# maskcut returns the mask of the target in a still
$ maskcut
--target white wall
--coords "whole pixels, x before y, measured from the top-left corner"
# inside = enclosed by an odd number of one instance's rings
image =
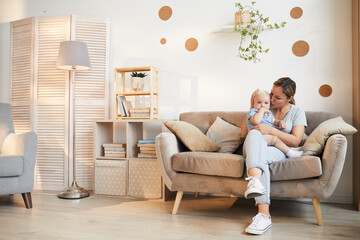
[[[284,20],[288,23],[285,29],[263,32],[261,37],[264,45],[270,48],[270,52],[262,57],[262,62],[257,64],[246,62],[236,56],[239,38],[236,34],[220,32],[222,26],[233,24],[235,8],[233,0],[222,1],[214,0],[134,0],[130,1],[120,0],[64,0],[60,1],[50,0],[0,0],[0,101],[9,102],[9,22],[33,16],[72,14],[102,16],[110,17],[111,25],[111,46],[110,69],[117,67],[152,65],[159,67],[161,72],[160,94],[160,114],[162,118],[177,118],[178,114],[185,111],[226,110],[247,110],[249,106],[249,98],[252,91],[259,87],[270,90],[273,82],[281,76],[291,76],[297,83],[296,103],[305,110],[332,112],[343,116],[345,120],[351,123],[352,113],[351,0],[307,0],[297,1],[275,0],[258,0],[256,6],[273,21],[279,22]],[[348,137],[349,142],[348,155],[340,183],[330,201],[345,202],[352,202],[352,139]],[[293,55],[291,49],[293,43],[299,40],[306,40],[310,46],[310,52],[304,57],[300,58]],[[173,11],[172,17],[167,21],[162,21],[158,16],[159,9],[167,4]],[[186,39],[195,37],[199,43],[198,50],[189,53],[184,46]],[[329,84],[333,89],[332,96],[325,98],[321,97],[317,91],[322,84]],[[300,19],[291,19],[289,12],[295,6],[301,7],[304,13]],[[167,39],[167,43],[161,46],[160,41],[163,37]]]

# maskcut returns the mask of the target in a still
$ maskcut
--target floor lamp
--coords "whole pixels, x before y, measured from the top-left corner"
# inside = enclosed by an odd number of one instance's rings
[[[73,118],[73,142],[72,140],[73,148],[73,181],[70,187],[63,190],[58,196],[59,198],[68,199],[75,199],[84,198],[89,196],[89,192],[83,188],[79,186],[76,181],[76,172],[75,149],[75,71],[80,70],[89,70],[91,67],[86,43],[78,41],[65,41],[60,44],[58,59],[57,62],[56,67],[60,69],[69,70],[72,77],[70,87],[70,98],[73,104],[69,100],[69,109],[72,114]]]

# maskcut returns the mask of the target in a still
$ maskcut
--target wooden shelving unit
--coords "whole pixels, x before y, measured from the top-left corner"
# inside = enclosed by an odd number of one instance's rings
[[[165,187],[162,180],[158,163],[156,157],[151,159],[145,158],[137,158],[139,151],[137,144],[140,139],[153,139],[156,135],[162,131],[162,124],[163,120],[157,119],[122,119],[112,120],[107,120],[95,121],[94,147],[95,173],[95,194],[115,195],[125,197],[147,198],[154,199],[164,197]],[[126,158],[118,158],[104,157],[104,151],[102,145],[105,143],[126,143]]]
[[[114,119],[158,119],[159,117],[159,69],[153,66],[145,66],[143,67],[115,68],[114,87]],[[149,116],[138,116],[136,117],[128,116],[125,117],[118,113],[118,104],[117,98],[119,95],[124,97],[129,96],[139,97],[140,96],[149,96],[149,102],[148,106],[140,106],[143,107],[150,107],[150,112]],[[149,78],[149,82],[145,85],[149,88],[145,90],[147,91],[137,92],[132,90],[129,86],[130,80],[126,81],[131,77],[126,78],[126,74],[130,75],[130,72],[139,72],[148,72]]]

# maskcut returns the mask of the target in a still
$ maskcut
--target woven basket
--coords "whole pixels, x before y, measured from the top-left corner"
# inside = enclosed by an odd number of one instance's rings
[[[250,24],[251,20],[251,13],[247,11],[243,11],[241,12],[236,12],[235,15],[235,25],[246,25]]]

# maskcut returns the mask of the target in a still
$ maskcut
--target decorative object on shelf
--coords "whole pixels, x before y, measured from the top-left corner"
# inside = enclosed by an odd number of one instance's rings
[[[247,11],[240,11],[235,13],[235,25],[247,25],[251,23],[251,12]]]
[[[147,66],[143,67],[115,68],[114,89],[114,95],[115,99],[114,103],[114,118],[117,119],[135,118],[144,119],[155,119],[159,117],[158,108],[159,110],[159,69],[153,66]],[[138,84],[126,77],[130,73],[131,77],[144,77],[148,75],[149,77],[145,78],[143,83]],[[137,112],[131,109],[142,109],[144,108],[148,109]]]
[[[131,73],[131,86],[134,91],[143,91],[144,85],[144,77],[145,77],[149,74],[145,73],[143,73],[139,72],[139,73],[135,71]]]
[[[75,104],[75,86],[75,70],[88,70],[91,68],[89,56],[87,47],[86,43],[78,41],[63,41],[60,45],[58,58],[56,66],[60,69],[69,70],[71,74],[70,80],[71,78],[70,91],[71,101],[69,101],[69,105],[70,113],[71,111],[75,117],[75,110],[74,112]],[[75,199],[84,198],[89,196],[89,192],[85,189],[79,186],[76,181],[76,165],[75,142],[75,131],[73,131],[73,137],[72,141],[73,147],[73,181],[70,187],[63,190],[58,196],[59,198],[68,199]],[[75,122],[73,117],[73,125],[75,128]]]
[[[270,49],[265,49],[262,45],[262,43],[259,39],[259,34],[266,29],[279,29],[285,27],[286,22],[282,22],[281,24],[276,23],[272,24],[268,23],[269,21],[269,17],[265,17],[261,14],[259,10],[255,9],[254,6],[256,2],[252,1],[251,6],[244,6],[240,3],[235,3],[235,5],[238,9],[238,11],[235,15],[235,22],[234,31],[241,35],[240,44],[238,49],[239,57],[247,61],[252,61],[255,63],[259,61],[258,53],[267,53]],[[248,15],[250,15],[250,23],[247,17]],[[250,43],[245,42],[247,39]]]
[[[126,158],[126,144],[124,143],[105,143],[103,144],[104,152],[104,157],[109,158]]]

